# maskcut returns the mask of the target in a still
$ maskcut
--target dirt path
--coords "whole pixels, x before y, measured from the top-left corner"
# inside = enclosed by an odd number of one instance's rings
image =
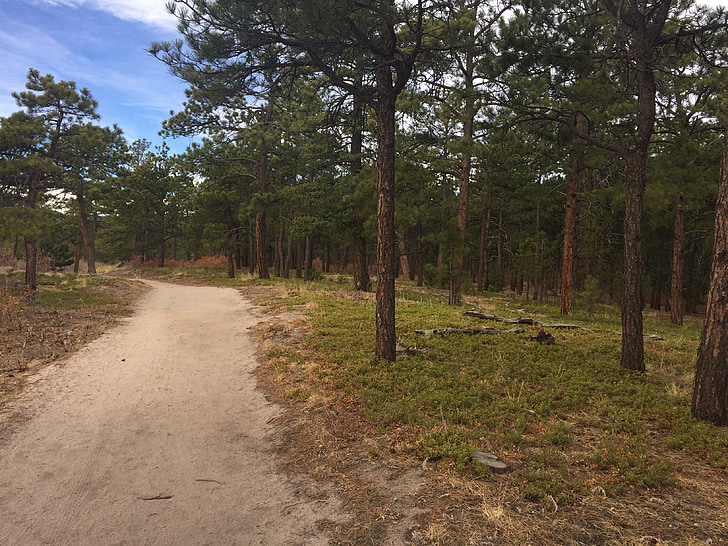
[[[195,287],[149,282],[154,289],[144,296],[135,315],[89,345],[61,366],[49,366],[30,379],[25,393],[0,416],[0,545],[60,544],[325,544],[328,540],[316,521],[337,519],[338,501],[326,493],[312,500],[284,475],[278,474],[270,440],[272,421],[281,411],[256,390],[254,350],[247,330],[257,322],[255,312],[234,289]]]

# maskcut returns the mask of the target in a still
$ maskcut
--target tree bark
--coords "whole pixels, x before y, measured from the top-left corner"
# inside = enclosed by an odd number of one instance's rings
[[[255,218],[250,218],[248,224],[249,222],[248,231],[248,269],[251,276],[255,274],[256,262],[256,222]]]
[[[276,234],[274,256],[275,254],[274,263],[274,276],[278,278],[281,276],[283,256],[282,248],[283,236],[283,229],[280,225],[276,230]]]
[[[404,280],[410,280],[410,267],[406,247],[405,237],[400,231],[396,231],[396,238],[399,251],[400,266],[402,271],[402,275]]]
[[[683,251],[685,235],[684,220],[684,201],[681,195],[678,199],[675,217],[672,267],[670,308],[671,320],[672,324],[683,325],[683,320],[682,286],[683,282]]]
[[[352,206],[354,234],[352,247],[353,255],[353,274],[354,288],[358,291],[367,292],[371,290],[371,281],[368,269],[367,243],[365,235],[364,220],[361,207],[352,201]],[[352,174],[359,174],[362,169],[362,128],[364,121],[364,104],[361,98],[354,96],[353,126],[350,150],[352,156],[351,167]],[[353,186],[351,190],[353,195],[357,186]]]
[[[227,277],[231,279],[235,279],[235,258],[234,253],[235,245],[237,238],[237,232],[233,231],[228,233],[227,238],[227,247],[226,251],[227,257]]]
[[[396,360],[395,307],[395,281],[396,267],[394,245],[395,238],[394,215],[395,163],[395,133],[396,95],[393,88],[392,75],[389,66],[385,65],[376,70],[378,97],[376,106],[377,136],[377,275],[375,354],[377,358],[392,361]]]
[[[724,144],[721,165],[718,196],[716,205],[715,224],[715,233],[711,271],[711,280],[707,303],[706,315],[698,350],[691,411],[696,418],[709,421],[719,426],[728,425],[728,277],[726,273],[728,269],[728,120],[725,125]]]
[[[27,234],[24,236],[26,265],[25,272],[25,287],[26,297],[31,300],[35,300],[35,293],[37,289],[37,242],[35,236],[32,234]]]
[[[76,198],[79,211],[79,215],[82,238],[85,246],[88,266],[88,274],[96,274],[95,257],[95,240],[94,231],[89,228],[88,219],[86,211],[84,195],[82,191],[76,191]]]
[[[297,239],[296,242],[296,278],[303,278],[304,256],[304,247],[302,239]]]
[[[459,179],[459,190],[457,214],[457,229],[456,240],[453,255],[453,265],[450,278],[449,305],[458,306],[462,305],[462,285],[464,272],[463,263],[466,249],[465,244],[469,199],[469,185],[471,172],[472,152],[472,143],[475,113],[475,92],[473,86],[473,60],[471,52],[466,52],[465,69],[465,102],[463,112],[463,128],[462,143],[464,147],[461,156]]]
[[[160,241],[157,250],[157,268],[164,268],[165,254],[165,219],[164,210],[162,210],[160,214],[160,220],[159,233]]]
[[[283,269],[283,278],[290,278],[290,270],[292,266],[293,262],[294,244],[294,240],[292,234],[291,226],[293,222],[294,218],[294,214],[292,211],[290,214],[290,221],[288,225],[287,237],[286,250],[286,256]]]
[[[422,239],[423,228],[422,223],[418,220],[416,228],[417,230],[417,243],[418,247],[416,263],[416,285],[420,287],[424,286],[424,273],[426,258],[426,254]]]
[[[659,41],[670,10],[671,0],[657,0],[650,6],[649,13],[642,13],[639,8],[645,6],[640,3],[623,4],[612,0],[603,0],[603,4],[618,23],[626,25],[633,30],[629,45],[629,58],[636,83],[637,107],[636,130],[627,147],[611,146],[612,151],[619,151],[626,161],[626,184],[624,234],[624,287],[622,311],[622,326],[623,330],[621,364],[625,369],[644,370],[643,322],[642,315],[643,299],[642,295],[643,231],[643,207],[648,153],[656,115],[656,84],[653,64],[656,49],[661,47]]]
[[[563,249],[562,287],[561,302],[561,315],[572,315],[573,311],[570,297],[574,268],[575,244],[576,238],[577,224],[578,200],[577,202],[581,173],[581,157],[576,154],[572,161],[572,164],[568,174],[566,197],[565,225]]]
[[[490,209],[488,206],[488,173],[486,172],[484,178],[484,183],[482,199],[482,207],[480,233],[478,272],[477,289],[482,292],[487,289],[488,279],[487,246],[487,240],[488,228],[490,221]]]
[[[622,312],[622,348],[621,363],[624,368],[644,371],[643,316],[642,274],[643,256],[642,238],[643,226],[643,208],[646,166],[646,154],[629,154],[627,161],[627,179],[624,227],[624,262]]]
[[[266,216],[265,209],[261,208],[256,215],[256,258],[258,277],[262,279],[270,279],[268,268],[266,250]],[[268,144],[266,140],[266,135],[262,135],[259,151],[257,183],[258,181],[258,191],[262,197],[267,188],[268,172]],[[269,100],[262,121],[266,130],[273,117],[273,101]]]
[[[440,221],[439,240],[437,260],[437,276],[438,286],[441,286],[442,280],[442,268],[445,257],[446,236],[448,212],[447,211],[447,203],[450,192],[450,189],[447,175],[443,174],[441,186],[441,198]]]
[[[309,281],[312,267],[312,235],[307,235],[305,242],[304,268],[304,281]]]
[[[499,270],[499,274],[503,277],[504,270],[503,257],[503,210],[502,205],[499,210],[498,225],[497,250],[497,265]]]
[[[31,210],[35,209],[40,189],[40,183],[43,173],[40,171],[33,171],[28,178],[28,194],[25,200],[25,210],[24,215],[25,227],[27,231],[24,237],[26,269],[25,270],[25,293],[27,299],[34,300],[37,287],[37,241],[35,236],[32,232],[32,215]]]

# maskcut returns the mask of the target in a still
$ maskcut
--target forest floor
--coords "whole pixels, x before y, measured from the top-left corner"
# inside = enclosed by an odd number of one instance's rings
[[[263,426],[275,425],[264,438],[275,449],[274,468],[265,467],[265,472],[282,474],[295,491],[277,525],[299,524],[298,536],[282,533],[294,544],[486,544],[712,544],[728,542],[728,513],[724,480],[708,468],[696,468],[690,474],[696,478],[672,491],[634,491],[616,497],[604,496],[598,491],[577,506],[552,508],[525,500],[507,474],[483,479],[462,475],[436,461],[420,460],[390,450],[393,439],[369,426],[357,408],[313,408],[287,396],[271,366],[265,365],[265,354],[273,347],[295,346],[304,335],[300,311],[270,310],[257,309],[253,334],[261,350],[250,372],[267,399],[286,410],[275,414]],[[20,427],[23,421],[15,410],[30,390],[36,389],[37,375],[63,376],[66,359],[109,330],[121,315],[98,309],[46,310],[34,306],[2,310],[0,337],[4,352],[0,356],[0,417],[7,419],[14,410]],[[149,288],[137,280],[110,277],[93,289],[106,292],[119,300],[140,301]],[[240,289],[245,300],[255,305],[275,297],[275,287],[251,286]],[[307,539],[300,529],[301,507],[334,507],[333,512],[314,508],[306,514],[312,526]],[[168,491],[142,491],[150,503],[165,502]],[[7,443],[14,429],[0,425],[0,446]],[[55,531],[68,527],[72,505],[56,524]],[[144,517],[166,516],[163,510],[150,508]],[[216,486],[215,477],[202,476],[205,485]],[[76,504],[85,493],[74,490]],[[2,476],[0,486],[4,492],[8,481]],[[205,284],[180,279],[185,284]],[[84,375],[83,367],[72,373]],[[62,379],[58,389],[67,388]],[[695,464],[686,460],[677,464]]]

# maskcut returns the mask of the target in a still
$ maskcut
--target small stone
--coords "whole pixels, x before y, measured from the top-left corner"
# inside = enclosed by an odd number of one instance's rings
[[[472,456],[477,460],[486,465],[494,472],[499,473],[503,473],[508,472],[509,468],[508,464],[499,459],[496,455],[480,451],[475,451]]]

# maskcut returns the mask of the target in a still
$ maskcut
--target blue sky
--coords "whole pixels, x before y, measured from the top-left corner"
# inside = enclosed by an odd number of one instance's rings
[[[20,109],[11,96],[11,91],[24,91],[29,67],[36,68],[43,74],[51,73],[57,80],[74,80],[79,88],[87,87],[99,104],[100,124],[110,126],[115,123],[122,128],[128,141],[145,138],[158,146],[164,139],[158,135],[163,120],[169,117],[170,110],[180,111],[184,98],[185,83],[168,73],[166,66],[146,52],[153,41],[173,40],[178,36],[175,29],[176,21],[165,9],[166,0],[0,0],[0,116],[6,116]],[[189,144],[188,139],[166,140],[174,153],[182,153]]]

